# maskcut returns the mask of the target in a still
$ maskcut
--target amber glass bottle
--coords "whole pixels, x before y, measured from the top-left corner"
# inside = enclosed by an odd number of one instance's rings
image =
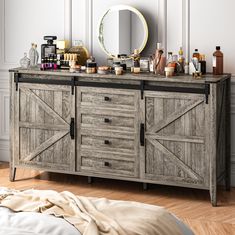
[[[193,58],[197,58],[199,61],[200,57],[200,52],[199,54],[198,49],[195,49],[194,53],[193,54]]]
[[[215,75],[219,75],[223,74],[223,54],[220,50],[220,46],[218,46],[217,45],[216,50],[213,54],[213,74]]]

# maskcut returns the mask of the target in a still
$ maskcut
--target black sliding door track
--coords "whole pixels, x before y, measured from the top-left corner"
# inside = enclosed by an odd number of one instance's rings
[[[208,96],[210,93],[210,85],[206,82],[203,87],[199,88],[191,87],[185,87],[163,86],[148,85],[145,81],[140,81],[140,83],[138,84],[132,84],[110,83],[98,82],[80,81],[76,79],[78,78],[72,77],[71,76],[71,80],[48,79],[30,78],[22,78],[19,73],[15,73],[14,82],[15,80],[16,86],[17,87],[18,87],[18,83],[29,83],[38,84],[59,85],[64,85],[71,86],[73,91],[75,86],[83,86],[92,87],[103,88],[124,89],[137,90],[141,91],[141,97],[143,100],[143,95],[144,91],[154,91],[171,92],[186,93],[201,94],[205,94],[206,96],[206,100],[208,103]]]

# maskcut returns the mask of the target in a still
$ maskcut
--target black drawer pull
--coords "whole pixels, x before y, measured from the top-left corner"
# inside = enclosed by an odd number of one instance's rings
[[[70,135],[71,139],[75,139],[75,119],[73,118],[71,118],[70,127]]]
[[[104,162],[104,166],[109,167],[110,167],[110,163],[108,162]]]
[[[108,118],[105,118],[104,121],[106,123],[110,123],[112,121]]]
[[[110,145],[112,143],[108,140],[104,140],[104,144],[106,145]]]
[[[111,98],[109,97],[104,97],[104,100],[107,101],[111,101]]]

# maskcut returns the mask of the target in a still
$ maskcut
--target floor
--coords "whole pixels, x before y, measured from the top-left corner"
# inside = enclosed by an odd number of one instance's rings
[[[52,173],[48,173],[21,169],[17,170],[15,182],[9,182],[9,169],[7,164],[0,164],[0,186],[18,189],[26,189],[30,188],[39,189],[51,189],[59,191],[67,190],[77,194],[85,196],[102,197],[119,200],[128,200],[151,204],[165,207],[188,225],[194,231],[196,235],[231,235],[235,234],[235,187],[229,193],[220,188],[218,195],[218,207],[212,207],[210,203],[209,195],[208,191],[173,187],[154,185],[150,185],[148,191],[143,191],[142,184],[138,183],[112,180],[102,179],[95,178],[92,184],[87,184],[87,177],[76,176]]]

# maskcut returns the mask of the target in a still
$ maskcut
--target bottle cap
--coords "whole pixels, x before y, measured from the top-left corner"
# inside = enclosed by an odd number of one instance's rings
[[[195,49],[195,52],[198,52],[198,49]]]
[[[161,49],[161,43],[157,43],[157,48],[158,50]]]
[[[220,46],[216,46],[216,50],[220,50]]]
[[[134,52],[134,54],[137,54],[135,55],[139,54],[139,49],[135,49]]]
[[[172,52],[168,52],[168,55],[172,55],[174,53]]]

